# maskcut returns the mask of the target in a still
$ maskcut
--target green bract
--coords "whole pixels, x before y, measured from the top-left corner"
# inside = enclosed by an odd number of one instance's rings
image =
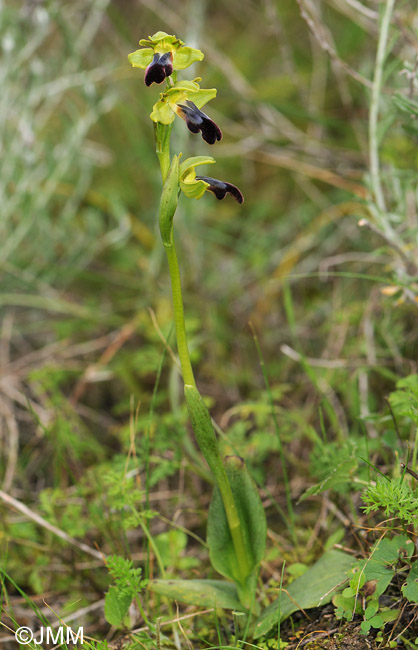
[[[177,209],[178,197],[179,175],[179,156],[173,156],[172,162],[170,167],[164,184],[160,202],[159,219],[160,230],[162,239],[164,245],[172,245],[172,227],[174,215]]]
[[[203,195],[209,186],[209,184],[201,180],[196,180],[196,176],[195,167],[201,165],[215,163],[215,159],[207,156],[197,156],[186,159],[179,167],[179,175],[180,187],[183,193],[189,198],[200,199]]]
[[[212,99],[216,97],[217,92],[215,88],[209,89],[201,89],[198,82],[202,78],[197,78],[193,81],[180,81],[169,88],[163,93],[160,93],[160,99],[154,106],[150,116],[153,121],[168,125],[172,123],[175,117],[178,112],[177,105],[188,100],[192,101],[199,109]]]
[[[175,36],[162,31],[159,31],[147,39],[140,40],[138,44],[144,47],[128,55],[128,58],[132,66],[144,69],[150,64],[153,58],[154,54],[163,54],[167,52],[172,52],[173,58],[173,70],[182,70],[188,67],[196,61],[200,61],[204,58],[204,54],[200,50],[183,45],[185,43]]]

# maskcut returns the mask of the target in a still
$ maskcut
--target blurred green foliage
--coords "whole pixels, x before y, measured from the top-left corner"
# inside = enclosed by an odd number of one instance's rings
[[[219,427],[223,452],[243,455],[263,492],[271,529],[269,563],[276,578],[283,558],[290,564],[310,558],[342,529],[326,499],[361,525],[360,490],[377,480],[373,465],[398,481],[400,460],[416,462],[417,238],[416,140],[417,136],[416,6],[412,0],[397,3],[385,62],[378,131],[386,211],[377,213],[369,183],[368,118],[378,32],[378,8],[375,2],[248,0],[152,0],[12,0],[0,4],[0,133],[0,244],[0,478],[3,490],[74,539],[142,566],[146,578],[159,574],[150,540],[155,539],[165,566],[189,576],[208,557],[202,541],[211,485],[187,428],[177,366],[170,353],[173,342],[169,278],[155,223],[161,186],[149,114],[160,88],[145,88],[140,71],[131,69],[126,57],[140,39],[162,28],[206,52],[204,61],[193,68],[196,77],[204,70],[205,85],[218,87],[218,96],[210,114],[223,129],[223,142],[216,145],[217,175],[239,185],[245,196],[244,207],[206,195],[197,203],[181,197],[175,226],[180,244],[188,330],[198,381]],[[2,587],[9,610],[21,615],[18,585],[34,598],[45,593],[60,615],[100,602],[110,583],[104,565],[3,501],[0,505],[0,561],[16,584],[6,580]],[[254,325],[264,357],[294,502],[316,484],[296,508],[297,545],[290,541],[277,433],[249,321]],[[176,150],[207,156],[213,151],[176,119],[174,132]],[[147,612],[170,613],[167,605],[146,593],[142,605]],[[223,634],[196,625],[192,633],[218,639]],[[156,647],[141,631],[137,647]],[[341,465],[337,481],[318,488]],[[97,617],[95,630],[107,630],[104,620]],[[345,544],[358,544],[348,532]]]

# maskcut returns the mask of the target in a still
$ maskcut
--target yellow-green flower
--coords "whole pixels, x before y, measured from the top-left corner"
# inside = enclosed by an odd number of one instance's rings
[[[230,194],[237,202],[241,204],[245,201],[240,189],[231,183],[209,177],[201,176],[196,176],[195,167],[206,164],[215,163],[215,161],[212,157],[200,156],[189,158],[182,163],[179,168],[179,178],[180,188],[187,197],[192,198],[199,199],[204,195],[205,191],[210,191],[220,200],[225,198],[226,194]]]
[[[148,39],[141,39],[138,44],[144,47],[128,55],[128,59],[133,67],[137,67],[145,70],[145,84],[148,86],[155,82],[159,84],[175,70],[182,70],[188,67],[196,61],[200,61],[204,58],[204,54],[199,50],[184,45],[184,42],[179,39],[160,30]]]
[[[168,125],[172,123],[176,114],[184,119],[190,131],[194,133],[201,132],[203,139],[210,144],[214,144],[218,140],[222,139],[222,133],[220,129],[213,120],[199,109],[216,96],[216,89],[201,89],[198,83],[200,77],[192,81],[181,81],[168,88],[165,92],[160,94],[160,99],[154,106],[150,116],[153,121]]]

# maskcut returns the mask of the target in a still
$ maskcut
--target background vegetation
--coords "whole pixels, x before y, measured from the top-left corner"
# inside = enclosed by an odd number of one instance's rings
[[[373,528],[399,510],[363,512],[362,490],[375,486],[378,469],[395,480],[401,474],[400,461],[415,466],[418,403],[417,362],[417,95],[418,11],[414,0],[396,1],[382,64],[382,90],[376,79],[376,53],[385,0],[228,0],[131,0],[1,2],[0,308],[1,312],[0,377],[0,546],[4,609],[3,648],[16,648],[11,631],[20,625],[39,626],[42,619],[76,621],[92,639],[109,641],[109,647],[157,647],[147,624],[176,617],[175,607],[143,590],[123,628],[144,630],[134,638],[112,628],[104,616],[104,593],[125,568],[104,567],[103,553],[130,559],[145,579],[160,575],[159,557],[167,576],[212,577],[203,539],[210,492],[207,469],[196,450],[187,422],[177,365],[173,361],[172,314],[168,271],[156,227],[160,182],[149,113],[159,91],[145,88],[141,71],[131,69],[126,58],[140,39],[162,29],[205,51],[205,61],[193,67],[194,76],[204,69],[205,86],[219,88],[210,113],[225,134],[216,151],[216,176],[238,184],[245,196],[244,207],[207,195],[198,202],[182,200],[176,218],[188,328],[199,387],[209,401],[225,452],[242,454],[261,490],[269,521],[268,550],[261,577],[261,601],[267,604],[280,583],[283,559],[295,576],[336,542],[363,558],[382,531]],[[159,631],[158,643],[184,648],[228,644],[228,621],[184,607],[177,614],[194,615]],[[196,155],[212,150],[175,121],[175,148]],[[299,502],[306,490],[333,474],[337,479],[310,494]],[[125,567],[133,592],[143,588],[138,576]],[[396,629],[394,639],[415,615],[416,607]]]

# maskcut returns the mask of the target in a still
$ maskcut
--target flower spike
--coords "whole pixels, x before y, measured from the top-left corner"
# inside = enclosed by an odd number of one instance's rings
[[[202,181],[208,184],[207,190],[212,192],[219,201],[225,198],[226,194],[230,194],[238,203],[242,204],[244,201],[244,197],[239,188],[232,184],[228,182],[221,181],[210,177],[196,176],[197,181]]]
[[[172,52],[167,52],[161,55],[155,52],[152,62],[147,67],[145,71],[144,81],[146,86],[150,86],[154,82],[158,84],[163,83],[164,79],[172,74],[173,70],[173,56]]]
[[[216,123],[203,112],[190,100],[186,100],[185,104],[177,104],[176,113],[185,120],[188,128],[193,133],[197,133],[200,131],[204,140],[209,144],[213,144],[222,139],[222,132]]]

